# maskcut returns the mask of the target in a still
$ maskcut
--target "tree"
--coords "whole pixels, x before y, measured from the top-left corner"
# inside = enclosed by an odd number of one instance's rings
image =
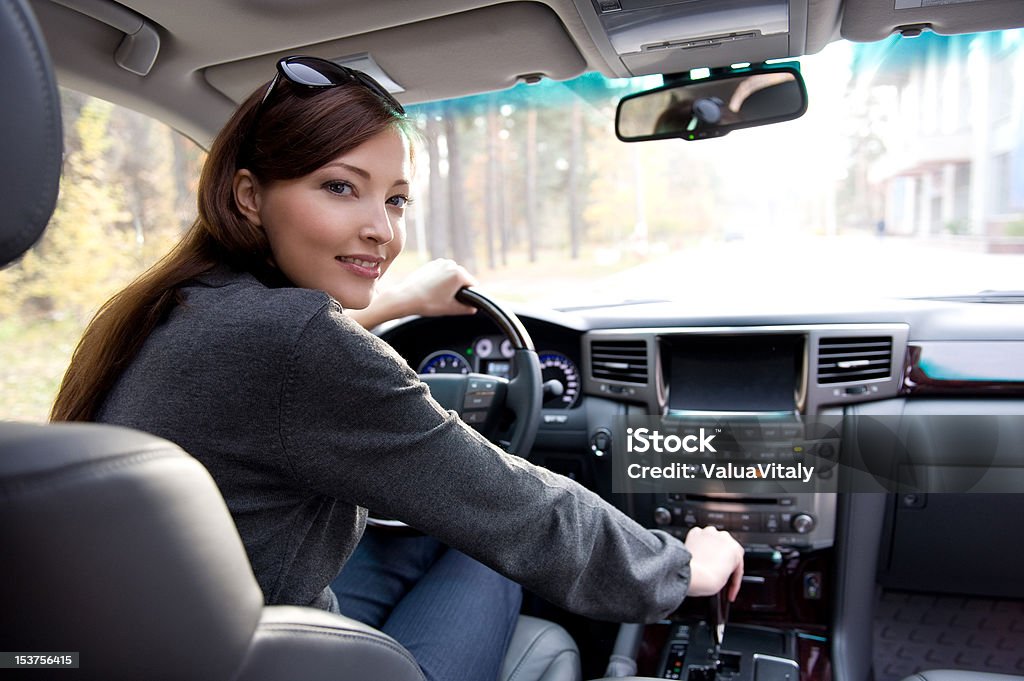
[[[486,128],[487,142],[486,205],[484,224],[487,261],[488,268],[493,270],[496,266],[495,239],[495,233],[501,234],[504,228],[503,219],[500,208],[501,202],[499,198],[502,192],[499,178],[500,168],[499,148],[501,144],[500,133],[501,129],[496,99],[493,95],[487,99],[487,124]]]
[[[448,253],[447,205],[445,188],[441,172],[441,141],[440,108],[432,105],[426,108],[426,124],[425,128],[429,166],[429,188],[428,192],[429,204],[427,214],[427,236],[429,244],[429,251],[432,258],[446,257]]]
[[[527,130],[524,143],[525,171],[525,230],[527,238],[529,262],[534,263],[537,259],[537,245],[536,238],[538,214],[537,149],[537,111],[534,106],[530,106],[527,111]]]
[[[18,298],[16,305],[22,312],[71,315],[83,320],[89,318],[101,303],[122,285],[124,272],[133,271],[131,250],[125,247],[123,239],[116,238],[116,232],[129,224],[129,216],[124,209],[123,192],[112,174],[107,153],[110,145],[108,134],[112,105],[101,100],[89,98],[82,104],[78,117],[67,122],[64,171],[57,205],[44,237],[19,263],[13,290]]]
[[[449,223],[452,253],[456,261],[464,265],[471,270],[475,269],[475,259],[473,234],[469,227],[467,218],[463,166],[459,141],[458,118],[453,111],[446,109],[444,117],[446,142],[448,155]]]
[[[582,139],[583,117],[582,106],[579,98],[574,98],[572,104],[570,132],[570,150],[568,162],[568,209],[570,252],[570,259],[575,260],[579,259],[582,236],[581,193],[580,180],[584,170],[585,159],[583,155],[583,143]]]

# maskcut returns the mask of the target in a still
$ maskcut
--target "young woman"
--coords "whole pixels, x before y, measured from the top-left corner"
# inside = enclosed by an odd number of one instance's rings
[[[319,59],[297,56],[279,62],[277,76],[241,106],[214,141],[198,189],[199,217],[184,239],[166,258],[106,304],[89,326],[73,358],[52,413],[54,420],[97,420],[137,428],[174,441],[208,467],[228,503],[268,603],[305,605],[347,613],[358,611],[378,626],[382,617],[406,617],[397,640],[410,647],[429,678],[494,679],[518,608],[518,597],[476,562],[429,545],[374,541],[351,562],[353,578],[382,596],[337,584],[342,606],[330,586],[363,535],[367,508],[407,522],[568,610],[592,617],[623,621],[652,621],[670,614],[686,595],[712,595],[727,585],[734,598],[742,572],[742,548],[726,533],[696,529],[684,544],[664,533],[645,530],[582,486],[499,450],[436,403],[403,359],[354,320],[349,310],[362,310],[366,324],[402,312],[403,303],[430,307],[407,293],[374,302],[377,284],[404,246],[404,210],[414,167],[409,125],[399,104],[369,77]],[[412,564],[412,569],[384,585],[365,577],[382,564]],[[412,593],[434,568],[443,573],[424,595]],[[497,631],[498,643],[471,644],[478,630]],[[462,275],[439,277],[455,290]],[[487,593],[460,599],[475,588]]]

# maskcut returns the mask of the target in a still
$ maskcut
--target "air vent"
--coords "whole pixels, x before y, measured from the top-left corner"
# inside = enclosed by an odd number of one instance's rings
[[[892,358],[892,337],[869,337],[822,338],[819,342],[817,376],[818,384],[828,384],[889,378]]]
[[[626,383],[641,384],[648,384],[648,356],[647,343],[643,341],[591,341],[591,364],[592,374],[595,379],[612,380]]]

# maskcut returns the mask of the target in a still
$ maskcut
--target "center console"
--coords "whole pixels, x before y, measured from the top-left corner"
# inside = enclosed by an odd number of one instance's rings
[[[667,642],[663,647],[662,660],[659,661],[657,678],[691,681],[711,681],[717,679],[739,681],[773,681],[787,679],[794,681],[799,678],[799,666],[795,659],[797,652],[797,638],[790,632],[771,628],[737,624],[728,628],[718,655],[714,660],[710,631],[706,622],[695,620],[676,624],[669,629]]]
[[[830,583],[833,572],[833,549],[799,549],[794,547],[746,545],[744,582],[737,600],[731,605],[716,665],[711,629],[717,621],[713,598],[687,598],[670,620],[633,629],[634,644],[625,644],[620,651],[636,661],[635,674],[644,678],[681,679],[689,681],[773,681],[778,678],[793,681],[826,681],[831,679],[829,643],[834,586]]]
[[[641,426],[686,443],[686,437],[716,433],[714,454],[707,455],[707,462],[782,466],[813,462],[819,464],[817,485],[798,488],[766,484],[733,485],[710,479],[699,483],[617,477],[615,488],[627,513],[642,524],[684,539],[691,528],[712,526],[732,533],[746,550],[744,583],[730,614],[719,651],[713,646],[708,599],[688,598],[669,621],[630,630],[636,647],[625,654],[637,668],[624,670],[639,677],[693,681],[831,681],[830,645],[833,618],[837,497],[822,471],[837,459],[842,429],[832,430],[816,417],[825,402],[812,375],[824,331],[791,329],[758,329],[755,333],[655,332],[641,345],[634,335],[631,347],[612,333],[592,333],[587,360],[593,368],[591,392],[633,399],[622,407],[621,420],[590,424],[607,428],[613,456],[626,450],[629,464],[638,464],[644,470],[667,469],[667,462],[702,462],[704,454],[653,457],[620,434],[638,432]],[[648,364],[648,381],[634,392],[599,373],[640,362]],[[593,449],[598,458],[607,453],[600,447]],[[634,353],[622,359],[611,353]]]

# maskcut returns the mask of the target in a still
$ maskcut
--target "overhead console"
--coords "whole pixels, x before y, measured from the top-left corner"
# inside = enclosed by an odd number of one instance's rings
[[[811,37],[817,43],[808,48],[808,0],[574,0],[598,47],[617,75],[625,77],[659,73],[676,73],[696,68],[795,56],[819,49],[825,44],[820,37]],[[826,9],[831,3],[819,3]]]

